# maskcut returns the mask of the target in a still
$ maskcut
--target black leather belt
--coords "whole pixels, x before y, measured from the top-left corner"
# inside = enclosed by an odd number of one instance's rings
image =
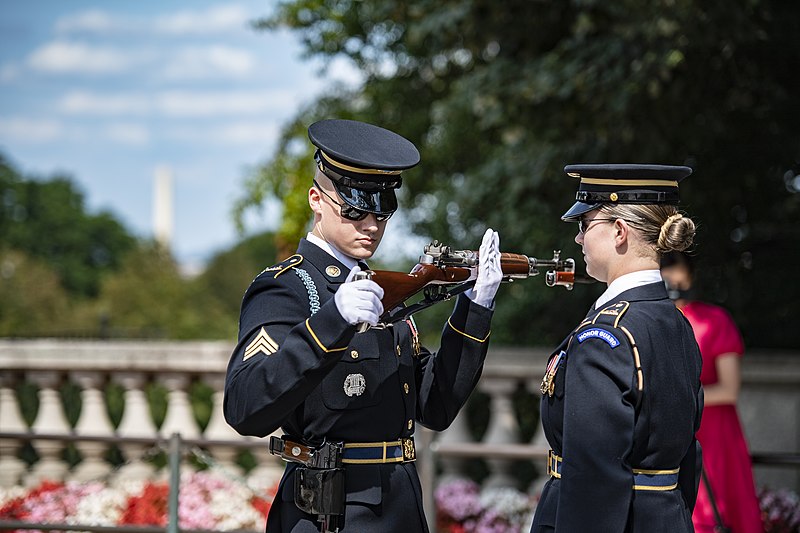
[[[287,461],[300,463],[313,468],[334,468],[339,461],[345,464],[379,464],[412,462],[416,460],[415,444],[413,438],[403,438],[393,441],[358,443],[335,443],[327,442],[320,446],[316,447],[309,446],[286,437],[279,438],[272,436],[270,440],[270,453],[278,456]]]

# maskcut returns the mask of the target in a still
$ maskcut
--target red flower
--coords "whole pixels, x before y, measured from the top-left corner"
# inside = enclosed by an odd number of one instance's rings
[[[17,497],[7,502],[0,509],[0,518],[7,520],[11,520],[24,521],[29,514],[24,505],[25,499],[24,497]]]
[[[24,521],[29,517],[30,513],[26,504],[27,500],[36,498],[46,493],[59,490],[64,487],[64,483],[48,481],[43,481],[40,485],[23,496],[15,498],[5,503],[0,509],[0,518],[7,520],[15,520]]]
[[[119,525],[142,525],[165,526],[167,525],[169,485],[165,484],[158,484],[148,483],[144,488],[140,495],[130,497],[119,521]]]
[[[253,508],[260,512],[263,516],[267,516],[269,512],[271,505],[271,501],[265,499],[257,496],[255,496],[249,501]]]

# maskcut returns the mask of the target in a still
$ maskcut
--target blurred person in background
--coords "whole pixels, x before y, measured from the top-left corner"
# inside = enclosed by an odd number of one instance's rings
[[[702,447],[705,478],[699,488],[698,499],[692,518],[697,533],[710,533],[723,524],[733,533],[758,533],[763,531],[751,467],[751,460],[736,408],[741,381],[740,360],[744,352],[744,345],[740,332],[728,312],[724,308],[694,299],[692,291],[694,265],[690,256],[681,252],[670,252],[661,258],[661,273],[667,285],[670,297],[691,323],[703,360],[701,380],[704,390],[704,411],[697,437]]]

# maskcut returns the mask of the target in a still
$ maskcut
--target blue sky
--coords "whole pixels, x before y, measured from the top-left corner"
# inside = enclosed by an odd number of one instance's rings
[[[199,264],[214,252],[232,245],[238,239],[229,213],[234,201],[240,194],[247,171],[270,157],[281,126],[334,79],[352,83],[358,76],[345,60],[337,60],[322,74],[320,61],[301,60],[301,48],[296,37],[288,32],[256,32],[247,25],[251,20],[273,12],[275,1],[116,1],[4,0],[0,6],[0,150],[21,172],[46,177],[57,171],[70,175],[86,196],[89,210],[109,209],[132,231],[145,238],[153,235],[153,190],[155,169],[166,164],[173,174],[174,215],[173,252],[183,264]],[[270,205],[262,218],[248,220],[252,232],[274,226],[280,210]]]

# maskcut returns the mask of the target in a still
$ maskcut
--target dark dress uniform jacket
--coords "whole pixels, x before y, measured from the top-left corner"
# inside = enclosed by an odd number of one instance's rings
[[[551,358],[564,349],[566,356],[555,374],[552,396],[544,393],[541,404],[541,418],[546,437],[555,454],[562,457],[561,478],[551,478],[544,487],[532,527],[532,532],[585,533],[661,532],[677,533],[693,531],[691,519],[699,476],[699,452],[694,435],[699,426],[702,407],[702,392],[699,381],[701,358],[691,327],[685,318],[669,299],[662,282],[628,289],[599,310],[591,311],[585,320],[559,347]],[[671,490],[634,490],[634,470],[672,470],[680,467],[678,487]],[[638,371],[634,346],[638,348],[641,376]]]
[[[435,355],[419,346],[413,324],[402,321],[387,329],[372,329],[360,334],[340,316],[332,297],[350,270],[315,244],[302,239],[296,255],[258,275],[246,292],[242,303],[238,343],[228,366],[223,410],[228,423],[243,435],[266,436],[281,427],[285,433],[314,446],[324,441],[355,442],[389,442],[412,436],[417,422],[437,431],[449,426],[479,380],[487,349],[491,311],[461,295],[442,333],[440,350]],[[345,464],[346,508],[343,531],[426,532],[419,479],[413,462],[388,464]],[[267,531],[319,531],[316,518],[301,512],[293,502],[295,464],[289,462],[268,518]],[[344,383],[354,374],[363,377],[361,394],[354,394]]]

